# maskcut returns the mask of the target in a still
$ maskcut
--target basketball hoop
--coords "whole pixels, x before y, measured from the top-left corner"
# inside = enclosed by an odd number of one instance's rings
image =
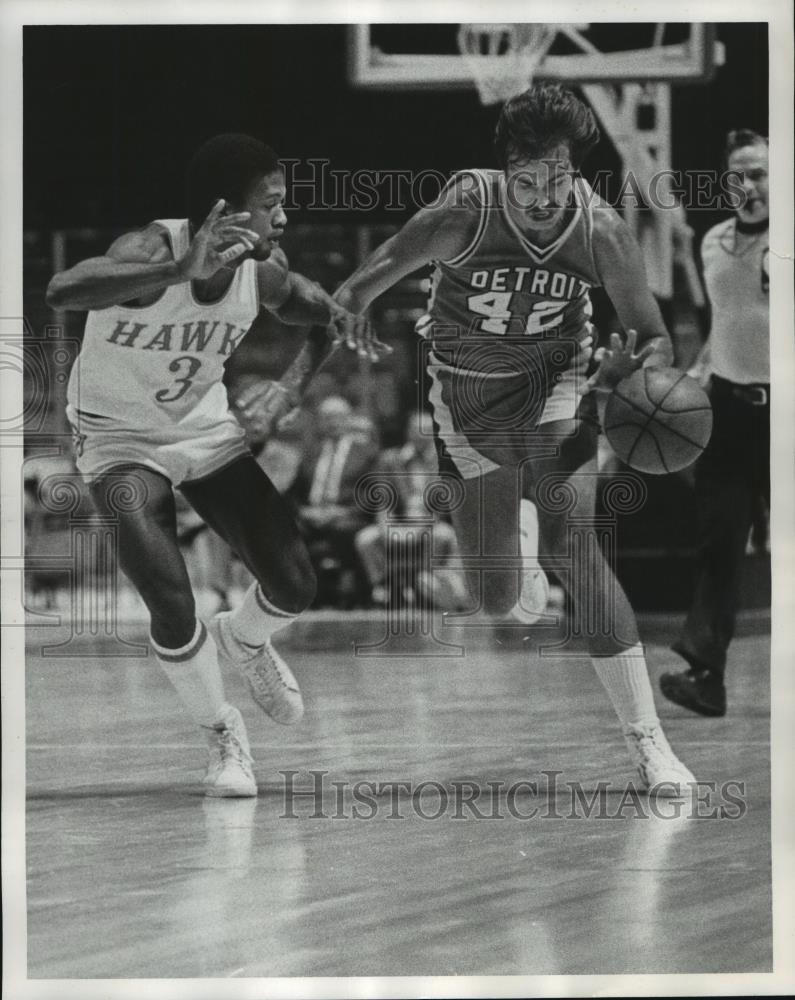
[[[459,50],[475,81],[482,104],[487,105],[505,101],[529,87],[534,74],[546,55],[558,31],[558,25],[522,23],[518,24],[461,24],[457,38]]]

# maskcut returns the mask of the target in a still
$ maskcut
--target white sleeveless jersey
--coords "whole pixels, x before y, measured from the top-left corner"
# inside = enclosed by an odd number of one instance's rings
[[[132,429],[197,421],[205,423],[228,412],[227,393],[222,381],[225,361],[243,339],[259,310],[256,262],[249,260],[240,264],[224,297],[212,304],[203,304],[194,299],[191,281],[167,287],[155,304],[139,307],[120,305],[88,312],[83,343],[69,380],[68,403],[78,412],[114,418]],[[188,220],[156,220],[167,231],[175,259],[181,259],[190,244]]]

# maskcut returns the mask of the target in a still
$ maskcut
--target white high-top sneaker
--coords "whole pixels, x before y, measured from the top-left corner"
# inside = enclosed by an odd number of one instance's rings
[[[208,736],[209,754],[209,766],[204,781],[206,788],[206,795],[217,797],[253,797],[257,795],[257,787],[253,772],[253,764],[245,725],[239,710],[228,704],[224,709],[221,717]]]
[[[239,670],[247,681],[251,694],[256,702],[274,721],[286,725],[296,724],[301,718],[304,710],[302,698],[297,681],[288,666],[269,641],[258,647],[250,646],[238,640],[233,633],[229,619],[231,612],[220,612],[207,625],[217,647],[219,659],[222,665],[232,665]]]
[[[687,767],[677,758],[668,741],[658,721],[644,725],[625,725],[622,730],[632,761],[637,769],[644,786],[650,793],[664,797],[681,797],[687,790],[685,786],[694,784],[696,779]]]

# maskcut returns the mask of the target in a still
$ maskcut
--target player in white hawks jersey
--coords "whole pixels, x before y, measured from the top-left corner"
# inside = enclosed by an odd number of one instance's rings
[[[120,564],[149,608],[153,651],[195,721],[206,730],[211,751],[206,793],[221,796],[249,796],[257,794],[248,741],[241,714],[225,698],[219,660],[234,663],[243,673],[258,704],[275,720],[288,725],[299,720],[304,709],[296,680],[271,643],[272,634],[293,620],[313,600],[315,580],[308,554],[286,505],[244,444],[243,431],[230,412],[222,379],[224,365],[262,307],[273,311],[286,323],[329,325],[329,337],[345,339],[352,347],[362,343],[364,326],[311,281],[291,271],[277,243],[286,223],[284,177],[274,151],[247,135],[214,136],[197,151],[187,171],[189,218],[159,220],[117,239],[104,256],[88,259],[53,277],[47,292],[48,303],[60,309],[88,310],[84,342],[70,379],[68,416],[75,433],[77,467],[88,482],[97,507],[117,518]],[[228,542],[256,578],[240,607],[205,624],[197,620],[194,598],[176,537],[174,487],[179,487],[196,511]]]
[[[591,111],[574,94],[556,85],[537,85],[505,103],[497,125],[496,144],[501,171],[467,171],[456,176],[438,203],[421,210],[346,281],[334,297],[353,312],[364,311],[374,298],[403,277],[432,262],[434,269],[428,317],[419,330],[430,342],[429,372],[441,467],[460,481],[464,501],[452,515],[463,554],[488,561],[488,569],[468,572],[471,591],[485,611],[505,616],[517,603],[517,571],[509,567],[518,554],[522,476],[528,472],[536,498],[541,544],[547,555],[565,559],[571,550],[569,524],[592,525],[595,510],[597,422],[590,413],[620,380],[642,365],[668,365],[672,356],[669,336],[646,280],[641,251],[619,214],[597,199],[579,175],[579,166],[600,135]],[[578,609],[594,666],[620,719],[627,745],[644,784],[662,794],[677,794],[694,778],[675,756],[661,730],[632,608],[592,537],[588,551],[565,582]],[[626,342],[614,333],[595,373],[586,384],[584,373],[590,340],[588,288],[600,284],[605,288],[627,333]],[[579,392],[595,390],[581,403]],[[590,613],[598,624],[588,629]]]

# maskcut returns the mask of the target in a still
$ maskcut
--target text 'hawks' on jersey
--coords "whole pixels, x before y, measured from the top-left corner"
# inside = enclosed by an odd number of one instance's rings
[[[560,369],[561,350],[550,350],[549,341],[569,341],[564,353],[569,362],[586,331],[591,311],[589,289],[600,284],[592,254],[593,204],[595,196],[583,178],[575,178],[566,227],[552,243],[544,247],[535,245],[516,225],[506,209],[508,193],[502,172],[474,170],[458,174],[454,179],[464,193],[459,211],[479,214],[475,233],[468,247],[453,260],[435,262],[427,314],[416,327],[419,333],[432,341],[435,358],[452,367],[487,373],[516,371],[522,367],[523,343],[531,355],[556,358],[555,369]]]
[[[192,414],[206,417],[223,415],[228,409],[226,390],[222,382],[225,362],[248,331],[259,310],[256,263],[248,260],[239,266],[225,295],[214,303],[200,303],[194,298],[191,281],[171,286],[151,305],[139,307],[120,305],[88,312],[82,348],[70,376],[68,402],[77,411],[116,418],[132,428],[182,421]],[[157,220],[168,235],[175,259],[180,259],[187,250],[190,238],[188,220]]]

